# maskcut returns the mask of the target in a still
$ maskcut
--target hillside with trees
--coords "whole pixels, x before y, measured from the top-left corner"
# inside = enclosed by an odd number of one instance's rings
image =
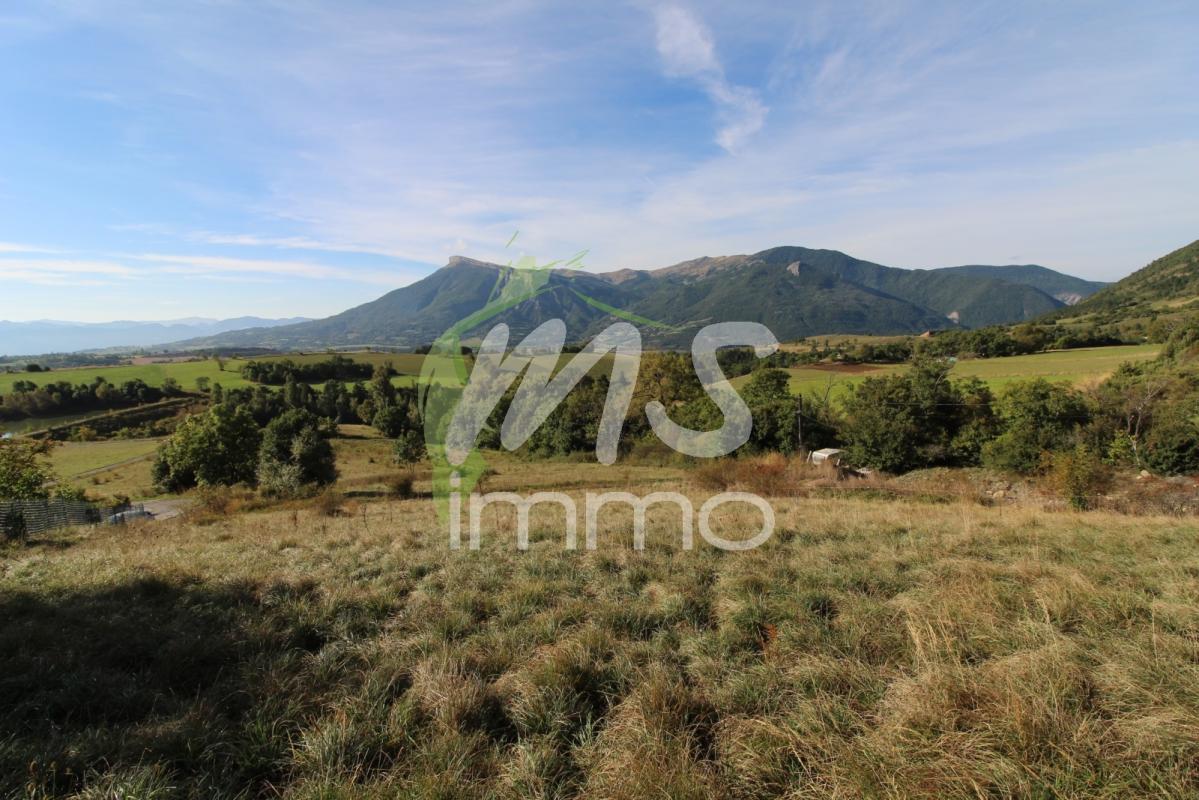
[[[1058,311],[1051,316],[1060,325],[1106,325],[1164,340],[1163,332],[1169,332],[1182,326],[1199,324],[1199,240],[1157,259],[1123,279],[1074,306]]]

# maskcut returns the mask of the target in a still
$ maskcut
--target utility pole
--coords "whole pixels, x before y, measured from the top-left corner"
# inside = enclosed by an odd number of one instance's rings
[[[802,428],[803,412],[803,399],[802,394],[797,397],[797,408],[796,412],[797,422],[797,452],[803,452],[803,432]]]

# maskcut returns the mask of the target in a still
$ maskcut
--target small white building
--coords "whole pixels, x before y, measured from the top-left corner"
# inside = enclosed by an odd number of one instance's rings
[[[819,465],[827,463],[837,467],[841,461],[842,450],[835,448],[824,448],[810,453],[808,457],[808,462],[814,465]]]

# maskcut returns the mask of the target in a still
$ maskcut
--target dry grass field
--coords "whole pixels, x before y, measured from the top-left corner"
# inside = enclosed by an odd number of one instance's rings
[[[347,500],[333,517],[317,505],[56,533],[0,554],[0,796],[104,798],[763,798],[1194,797],[1199,790],[1199,532],[1192,519],[1047,512],[1017,505],[989,508],[973,502],[863,499],[835,493],[771,499],[779,521],[774,538],[754,552],[680,551],[678,520],[666,505],[650,511],[648,548],[632,550],[627,511],[604,512],[598,552],[564,551],[560,509],[534,509],[530,551],[516,551],[508,512],[487,513],[483,551],[449,551],[427,498],[402,501]],[[640,492],[676,486],[700,502],[712,491],[680,470],[646,467],[609,471],[570,464],[524,464],[502,461],[488,489],[559,485],[576,494],[589,484]],[[756,512],[728,507],[717,528],[730,538],[756,529]]]

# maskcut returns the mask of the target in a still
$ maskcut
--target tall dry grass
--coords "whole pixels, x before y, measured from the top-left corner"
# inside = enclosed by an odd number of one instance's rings
[[[745,472],[732,464],[716,486],[776,487],[776,536],[754,552],[680,551],[678,517],[666,506],[651,509],[647,549],[631,550],[630,515],[617,507],[602,514],[599,551],[564,552],[560,509],[534,509],[530,551],[514,550],[511,520],[498,513],[485,529],[483,551],[448,551],[428,500],[380,501],[334,517],[303,507],[162,523],[150,537],[141,529],[80,529],[0,557],[0,795],[43,797],[559,798],[1194,797],[1199,786],[1199,531],[1185,519],[1063,512],[951,502],[825,495],[785,496],[798,467],[781,462]],[[730,507],[715,522],[728,535],[758,526],[753,509]],[[665,481],[691,493],[697,507],[710,490]],[[511,486],[521,476],[501,471],[492,483]]]

